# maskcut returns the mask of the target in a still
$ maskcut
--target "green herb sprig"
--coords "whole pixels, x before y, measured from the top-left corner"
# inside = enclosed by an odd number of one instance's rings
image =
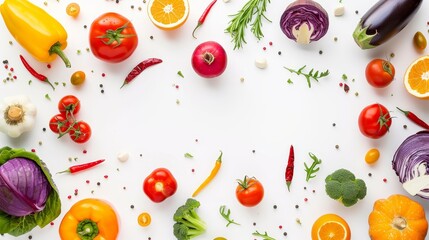
[[[225,205],[221,205],[219,211],[220,213],[223,218],[228,221],[227,225],[225,226],[227,227],[231,224],[233,224],[240,225],[240,224],[236,222],[232,219],[230,217],[231,212],[229,208],[228,210]]]
[[[265,230],[265,233],[264,234],[260,233],[257,231],[255,231],[255,232],[251,234],[254,236],[262,237],[263,239],[264,240],[277,240],[274,238],[269,236]]]
[[[322,160],[317,158],[313,153],[309,153],[309,155],[312,159],[313,161],[310,167],[304,162],[305,170],[307,174],[306,176],[306,180],[307,182],[312,178],[316,177],[316,175],[315,175],[320,169],[320,167],[315,167],[323,162],[322,161]]]
[[[321,72],[317,70],[315,72],[313,68],[307,73],[304,73],[303,70],[305,69],[306,65],[304,65],[304,66],[297,70],[291,69],[292,68],[283,67],[292,73],[294,73],[298,75],[302,75],[306,78],[308,85],[309,88],[311,88],[311,79],[315,80],[317,82],[320,80],[318,79],[325,77],[329,75],[329,70],[328,70]]]
[[[246,45],[245,35],[245,31],[250,22],[251,31],[255,37],[259,40],[264,37],[262,30],[262,19],[266,19],[267,21],[272,22],[265,15],[267,5],[270,3],[270,0],[249,0],[243,7],[242,9],[235,14],[230,16],[233,17],[225,31],[230,34],[234,43],[234,50],[242,48],[244,43]]]

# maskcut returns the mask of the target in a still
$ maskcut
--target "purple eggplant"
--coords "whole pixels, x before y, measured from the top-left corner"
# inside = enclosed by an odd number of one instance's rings
[[[422,0],[380,0],[366,12],[360,21],[353,34],[354,39],[359,46],[363,49],[373,48],[382,44],[400,32],[410,21],[414,16],[422,4]]]

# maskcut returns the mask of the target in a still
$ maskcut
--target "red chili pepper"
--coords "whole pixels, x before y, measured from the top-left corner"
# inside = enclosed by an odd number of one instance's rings
[[[416,124],[425,129],[429,130],[429,125],[421,119],[418,117],[413,113],[412,112],[403,110],[397,107],[397,109],[404,113],[406,117]]]
[[[100,160],[99,160],[87,163],[77,165],[69,167],[68,169],[57,173],[57,174],[62,173],[76,173],[93,167],[105,161],[106,160],[102,159]]]
[[[198,23],[194,30],[193,29],[192,35],[195,39],[196,38],[194,34],[197,29],[198,28],[203,24],[208,14],[213,6],[216,2],[218,0],[213,0],[207,7],[203,13],[198,21]]]
[[[290,147],[290,149],[289,156],[287,165],[285,175],[286,182],[288,189],[289,192],[290,190],[290,186],[292,181],[294,169],[294,149],[292,144]]]
[[[19,55],[22,62],[24,66],[29,72],[30,74],[39,80],[43,82],[47,82],[55,91],[55,88],[51,83],[46,76],[39,73],[33,68],[32,68],[22,55]]]
[[[122,84],[121,88],[127,84],[128,84],[136,77],[147,68],[154,65],[161,63],[162,63],[162,60],[157,58],[150,58],[141,62],[131,70],[131,71],[127,76],[124,81],[123,86]]]

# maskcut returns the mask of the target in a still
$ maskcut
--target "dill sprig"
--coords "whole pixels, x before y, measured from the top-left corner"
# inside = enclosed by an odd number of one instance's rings
[[[302,75],[306,78],[308,85],[309,88],[311,88],[311,79],[315,80],[317,83],[320,78],[325,77],[329,75],[329,70],[324,71],[322,72],[318,71],[314,71],[313,67],[308,73],[304,73],[303,70],[305,69],[306,65],[304,65],[304,66],[297,70],[291,69],[292,68],[283,67],[292,73],[294,73],[298,75]]]
[[[230,34],[234,43],[234,50],[238,48],[238,49],[243,47],[243,44],[247,43],[245,39],[245,31],[250,22],[251,31],[258,40],[264,37],[262,30],[262,19],[266,19],[267,21],[272,22],[265,16],[266,8],[267,4],[270,3],[270,0],[249,0],[243,7],[240,11],[233,15],[230,15],[233,17],[225,31]]]

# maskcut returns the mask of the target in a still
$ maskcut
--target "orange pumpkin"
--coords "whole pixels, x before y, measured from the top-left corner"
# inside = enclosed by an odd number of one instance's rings
[[[380,199],[375,202],[373,207],[373,211],[370,213],[368,221],[369,225],[369,235],[372,240],[424,240],[428,230],[428,223],[426,219],[424,208],[417,202],[403,195],[395,194],[386,199]]]

